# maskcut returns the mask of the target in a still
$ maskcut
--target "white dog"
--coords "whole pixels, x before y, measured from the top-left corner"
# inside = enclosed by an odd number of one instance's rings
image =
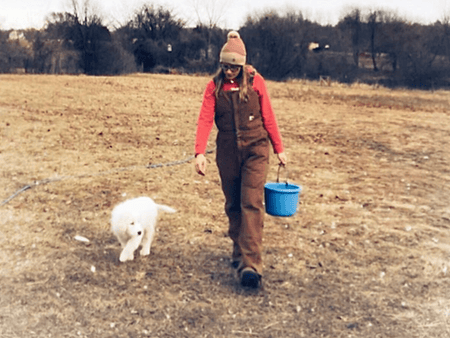
[[[146,256],[150,254],[150,249],[153,239],[159,210],[172,213],[177,211],[165,205],[156,204],[150,197],[139,197],[127,200],[114,207],[111,216],[111,229],[123,248],[119,260],[123,262],[134,259],[134,252],[142,243],[142,248],[140,252],[140,256]]]

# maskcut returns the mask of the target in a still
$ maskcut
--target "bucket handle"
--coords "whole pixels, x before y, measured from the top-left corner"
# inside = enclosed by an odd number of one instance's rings
[[[281,167],[284,167],[286,172],[286,180],[285,182],[287,187],[288,185],[288,170],[286,166],[287,165],[284,165],[280,163],[278,168],[277,177],[277,183],[279,183],[279,179]]]

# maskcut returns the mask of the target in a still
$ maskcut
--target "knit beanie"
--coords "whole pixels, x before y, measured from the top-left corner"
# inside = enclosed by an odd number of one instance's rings
[[[246,51],[245,46],[238,32],[234,31],[230,31],[227,36],[227,41],[222,48],[220,55],[220,62],[229,64],[236,65],[244,66],[246,62]]]

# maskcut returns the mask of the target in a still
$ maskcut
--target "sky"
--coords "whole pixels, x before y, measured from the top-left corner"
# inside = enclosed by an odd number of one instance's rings
[[[425,24],[433,23],[439,20],[443,20],[445,16],[450,17],[450,0],[315,0],[309,1],[287,0],[152,0],[90,0],[91,8],[104,19],[104,24],[117,27],[126,22],[129,17],[144,4],[155,4],[171,10],[176,16],[185,20],[190,26],[195,25],[200,17],[203,23],[207,18],[202,10],[208,6],[215,11],[221,13],[214,16],[214,20],[221,28],[237,29],[243,25],[248,14],[253,15],[271,9],[277,9],[282,13],[289,10],[301,11],[304,17],[315,22],[334,25],[353,8],[380,9],[388,10],[409,21]],[[39,29],[43,27],[47,16],[53,12],[72,12],[71,0],[0,0],[0,30],[35,28]],[[87,0],[75,0],[81,3]]]

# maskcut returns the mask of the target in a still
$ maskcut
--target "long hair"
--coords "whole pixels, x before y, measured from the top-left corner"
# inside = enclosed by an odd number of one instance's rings
[[[248,89],[249,85],[251,85],[250,81],[250,77],[254,76],[256,74],[256,70],[250,65],[246,65],[241,68],[239,73],[235,79],[239,85],[240,92],[239,97],[240,102],[246,102],[248,99]],[[215,84],[215,94],[216,98],[218,98],[223,85],[225,80],[225,74],[221,67],[219,68],[215,75],[213,79]]]

